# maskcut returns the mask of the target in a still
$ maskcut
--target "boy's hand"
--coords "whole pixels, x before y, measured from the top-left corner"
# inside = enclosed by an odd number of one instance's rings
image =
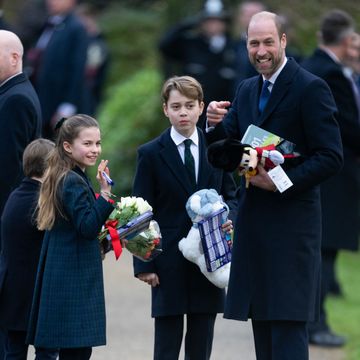
[[[138,279],[145,282],[153,287],[160,285],[159,278],[157,274],[155,273],[141,273],[137,275]]]

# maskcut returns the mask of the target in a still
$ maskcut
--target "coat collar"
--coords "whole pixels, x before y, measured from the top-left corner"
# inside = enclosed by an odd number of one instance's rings
[[[84,171],[83,171],[77,166],[75,166],[72,170],[76,173],[81,176],[90,189],[94,196],[95,198],[95,192],[92,185],[90,180]]]
[[[0,94],[2,94],[6,92],[15,85],[23,82],[27,80],[27,79],[24,73],[20,73],[4,83],[1,87],[0,85]]]

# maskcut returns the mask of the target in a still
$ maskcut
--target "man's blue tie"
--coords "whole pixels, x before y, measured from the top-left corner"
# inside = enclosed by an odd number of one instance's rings
[[[190,147],[192,143],[192,139],[188,139],[184,140],[185,149],[184,156],[184,160],[185,166],[190,178],[192,184],[194,189],[196,188],[196,183],[195,168],[195,164],[193,156],[191,152]]]
[[[266,80],[265,80],[263,84],[259,100],[259,110],[260,114],[262,113],[267,103],[270,96],[270,92],[268,88],[268,87],[271,83],[270,81]]]

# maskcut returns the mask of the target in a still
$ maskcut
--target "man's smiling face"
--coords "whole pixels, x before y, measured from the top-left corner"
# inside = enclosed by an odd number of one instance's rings
[[[280,36],[273,17],[268,16],[264,13],[259,13],[254,16],[250,22],[248,29],[248,34],[247,47],[250,61],[257,71],[268,79],[274,74],[284,61],[286,44],[286,37],[285,33]]]

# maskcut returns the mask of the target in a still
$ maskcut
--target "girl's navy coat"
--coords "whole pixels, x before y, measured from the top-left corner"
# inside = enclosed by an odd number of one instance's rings
[[[80,169],[76,168],[65,176],[61,193],[61,202],[67,219],[58,218],[54,226],[50,231],[46,231],[41,252],[28,333],[28,342],[38,347],[53,348],[72,348],[97,346],[106,344],[105,331],[105,312],[102,261],[97,234],[114,207],[101,197],[97,200],[86,176]]]
[[[37,230],[34,220],[34,211],[36,207],[40,185],[40,182],[29,178],[24,178],[19,187],[11,193],[4,209],[1,219],[2,227],[2,251],[0,259],[0,325],[6,330],[26,331],[28,326],[28,321],[36,277],[38,263],[44,232]]]

